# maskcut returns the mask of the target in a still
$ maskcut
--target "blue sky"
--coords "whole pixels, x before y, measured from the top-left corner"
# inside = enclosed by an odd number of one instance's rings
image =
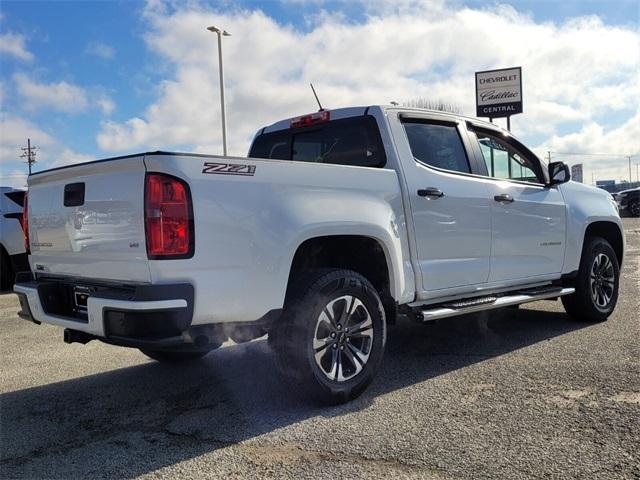
[[[157,1],[50,2],[4,1],[0,4],[0,93],[2,124],[0,143],[0,183],[20,184],[25,167],[16,157],[27,136],[40,147],[38,168],[150,149],[179,149],[217,153],[220,149],[215,38],[203,28],[215,21],[234,33],[225,41],[230,147],[234,154],[244,155],[253,132],[263,124],[313,110],[307,82],[314,80],[325,102],[332,107],[425,97],[455,102],[468,114],[473,114],[473,70],[523,65],[525,113],[513,119],[513,132],[541,153],[547,150],[637,154],[640,93],[638,86],[640,1],[615,1],[417,2],[336,2],[287,0],[263,2],[167,2]],[[600,178],[624,176],[624,158],[586,160],[587,167]]]

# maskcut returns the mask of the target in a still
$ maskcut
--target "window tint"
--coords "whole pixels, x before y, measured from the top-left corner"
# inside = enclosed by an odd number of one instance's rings
[[[307,128],[291,129],[261,135],[256,138],[249,154],[250,157],[264,158],[358,166],[377,167],[385,166],[385,157],[377,126],[373,117],[365,116],[332,121],[325,124],[313,126]]]
[[[442,169],[466,173],[470,173],[469,164],[463,144],[457,130],[456,126],[450,125],[410,122],[405,122],[404,126],[414,158],[423,163]]]
[[[487,169],[489,176],[496,178],[517,180],[538,183],[544,183],[537,176],[535,172],[535,168],[531,161],[524,157],[508,144],[500,139],[490,135],[482,133],[476,133],[478,140]]]
[[[253,142],[249,156],[256,158],[264,158],[286,160],[291,159],[290,138],[286,130],[267,134],[259,135]]]

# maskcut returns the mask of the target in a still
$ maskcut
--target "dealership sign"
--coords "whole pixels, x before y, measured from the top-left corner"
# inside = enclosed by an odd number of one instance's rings
[[[476,116],[493,118],[502,117],[506,117],[523,112],[522,93],[522,83],[521,66],[512,68],[486,71],[475,73],[476,85]]]
[[[576,164],[572,166],[571,167],[571,179],[576,182],[583,183],[583,165],[581,164]]]

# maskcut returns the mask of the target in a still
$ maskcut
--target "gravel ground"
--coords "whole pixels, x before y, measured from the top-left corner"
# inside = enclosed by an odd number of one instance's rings
[[[164,366],[149,360],[138,351],[92,342],[84,346],[63,344],[61,329],[22,321],[16,315],[18,301],[13,294],[0,295],[0,478],[147,477],[189,478],[252,477],[289,478],[357,478],[376,477],[452,479],[511,478],[640,478],[640,220],[624,218],[628,246],[617,309],[606,324],[581,324],[568,319],[559,302],[536,302],[522,308],[472,315],[427,326],[403,322],[391,329],[383,370],[369,390],[359,399],[347,405],[329,408],[312,407],[296,398],[279,383],[265,340],[223,347],[191,367]]]

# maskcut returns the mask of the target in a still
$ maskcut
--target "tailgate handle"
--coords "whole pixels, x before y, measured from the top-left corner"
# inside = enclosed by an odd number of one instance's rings
[[[69,207],[80,206],[84,204],[85,192],[85,182],[79,182],[65,185],[64,190],[64,206]]]

